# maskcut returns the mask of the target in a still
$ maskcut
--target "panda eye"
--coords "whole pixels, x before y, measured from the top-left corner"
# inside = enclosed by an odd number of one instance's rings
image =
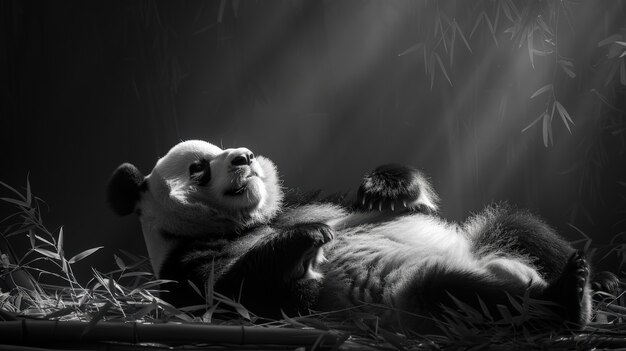
[[[208,160],[199,160],[192,163],[189,167],[189,175],[190,179],[196,181],[200,185],[206,185],[210,179],[211,174]]]
[[[189,166],[189,171],[190,175],[194,175],[195,174],[203,171],[206,166],[203,162],[199,161],[196,161]]]

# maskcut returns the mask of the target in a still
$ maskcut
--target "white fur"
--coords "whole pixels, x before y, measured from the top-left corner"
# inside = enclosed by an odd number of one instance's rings
[[[417,279],[432,267],[447,267],[453,270],[469,272],[490,276],[495,280],[506,282],[519,286],[538,285],[546,286],[546,282],[529,263],[515,257],[492,254],[485,257],[477,257],[470,249],[470,235],[465,228],[430,215],[418,213],[403,216],[390,221],[381,220],[385,215],[375,211],[366,213],[358,212],[334,219],[328,222],[336,232],[336,239],[325,246],[331,261],[326,267],[326,280],[346,280],[344,271],[338,271],[336,265],[341,258],[349,255],[354,261],[366,266],[378,266],[380,270],[387,270],[391,272],[388,279],[399,281],[396,285],[387,289],[383,297],[385,303],[392,304],[397,298],[394,294],[401,290],[398,285],[406,283],[405,278]],[[345,297],[357,292],[343,291],[341,295]],[[359,274],[347,278],[357,280],[363,278]],[[345,299],[337,305],[344,304],[350,303]],[[337,285],[339,290],[348,288]],[[363,282],[357,282],[358,287]]]
[[[244,228],[268,222],[279,212],[283,198],[275,166],[270,160],[262,157],[255,157],[250,165],[234,167],[231,162],[234,157],[251,151],[244,148],[230,149],[222,149],[210,143],[198,140],[191,140],[178,143],[164,156],[158,160],[153,170],[145,179],[148,185],[148,191],[143,192],[138,207],[145,241],[154,271],[158,273],[165,258],[171,249],[172,243],[163,237],[163,231],[178,236],[198,238],[212,236],[217,237],[234,234]],[[211,180],[205,186],[200,186],[190,178],[189,166],[197,160],[209,161]],[[228,195],[227,191],[247,185],[243,193],[236,196]]]

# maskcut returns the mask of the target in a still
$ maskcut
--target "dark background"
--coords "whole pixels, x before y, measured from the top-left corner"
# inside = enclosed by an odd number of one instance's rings
[[[80,270],[88,274],[88,265],[106,267],[113,264],[112,253],[119,249],[146,254],[137,217],[117,218],[105,204],[104,191],[110,173],[122,162],[132,162],[147,175],[158,158],[180,140],[199,138],[224,147],[245,146],[276,161],[286,186],[328,193],[354,191],[364,173],[381,163],[402,162],[422,168],[431,178],[442,199],[442,216],[458,222],[492,202],[505,200],[540,214],[570,240],[582,239],[578,229],[593,239],[592,246],[603,247],[625,229],[626,192],[624,98],[626,74],[618,41],[626,40],[624,1],[563,2],[559,1],[234,1],[0,1],[0,180],[23,191],[28,175],[34,194],[46,201],[44,220],[51,231],[63,226],[67,256],[91,247],[104,245],[106,249],[88,259]],[[564,106],[575,125],[566,122],[559,113],[522,131],[557,101]],[[548,83],[555,89],[530,99],[533,93]],[[561,59],[572,62],[574,77],[564,69]],[[6,203],[0,209],[3,218],[14,211]],[[534,28],[531,39],[523,28]],[[0,198],[12,194],[0,188]]]

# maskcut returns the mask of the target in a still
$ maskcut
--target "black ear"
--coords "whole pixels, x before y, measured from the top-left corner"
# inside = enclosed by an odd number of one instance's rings
[[[129,163],[124,163],[117,168],[110,179],[106,190],[107,200],[112,209],[119,215],[123,216],[130,214],[134,211],[136,204],[140,198],[140,193],[144,185],[144,177],[140,171],[133,165]]]

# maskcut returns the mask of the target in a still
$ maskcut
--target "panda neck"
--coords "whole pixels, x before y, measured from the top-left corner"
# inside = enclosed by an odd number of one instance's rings
[[[168,255],[174,250],[176,243],[182,240],[217,240],[221,239],[234,240],[248,231],[264,223],[263,221],[253,217],[233,219],[239,217],[232,214],[222,213],[206,207],[197,206],[192,208],[188,206],[179,207],[185,211],[177,211],[170,208],[165,208],[156,201],[148,191],[142,198],[140,217],[144,239],[154,272],[159,272],[163,263]]]

